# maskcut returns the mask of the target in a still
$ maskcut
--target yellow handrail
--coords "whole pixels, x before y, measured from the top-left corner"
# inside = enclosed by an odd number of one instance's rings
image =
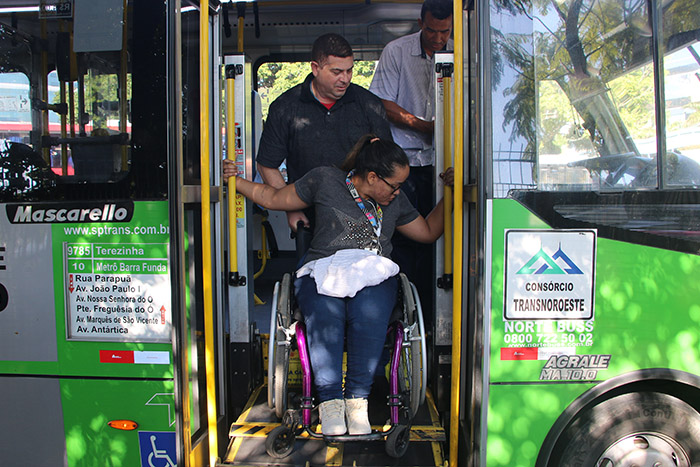
[[[206,391],[207,408],[209,463],[210,467],[215,467],[218,455],[218,439],[217,424],[215,351],[212,286],[211,210],[210,201],[210,88],[211,75],[209,67],[209,0],[202,0],[200,4],[199,46],[200,60],[199,65],[200,87],[200,155],[201,189],[202,260],[205,348]]]
[[[227,107],[226,122],[227,126],[226,133],[226,149],[227,159],[235,163],[236,157],[235,153],[236,149],[235,139],[236,135],[235,116],[235,65],[228,65],[226,68],[226,101]],[[236,192],[236,177],[233,176],[228,178],[228,208],[229,230],[229,267],[230,277],[238,278],[237,235]]]
[[[452,260],[453,248],[452,216],[453,204],[453,188],[444,184],[443,206],[444,208],[444,270],[445,278],[451,285],[451,276],[453,272],[453,264]],[[451,76],[443,75],[442,81],[443,85],[443,91],[444,129],[443,133],[444,137],[443,168],[445,170],[452,166],[452,155],[451,138],[452,134],[451,107],[450,103],[451,99],[450,89],[452,82]]]
[[[267,236],[265,225],[266,224],[262,223],[261,226],[261,251],[260,249],[261,266],[259,270],[253,274],[253,278],[256,279],[260,277],[266,268],[268,251],[267,242],[266,236]],[[263,222],[265,221],[265,218],[263,218]]]
[[[239,16],[238,19],[237,35],[238,43],[238,52],[241,53],[244,51],[244,16]]]
[[[455,189],[454,194],[454,262],[453,293],[452,357],[451,378],[450,438],[449,443],[449,466],[458,467],[458,437],[460,410],[459,404],[460,400],[461,354],[462,303],[463,257],[462,245],[463,229],[463,189]],[[455,166],[454,171],[454,187],[463,187],[463,173],[464,169],[463,152],[463,87],[464,83],[463,74],[464,67],[463,50],[463,11],[462,0],[453,0],[454,47],[454,86],[455,90],[454,109],[454,120],[455,124],[454,141]]]

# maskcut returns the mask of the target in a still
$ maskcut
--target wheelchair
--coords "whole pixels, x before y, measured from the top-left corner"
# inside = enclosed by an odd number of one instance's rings
[[[268,435],[265,444],[267,453],[273,458],[284,458],[293,451],[295,438],[305,433],[312,439],[322,439],[330,443],[340,442],[385,440],[385,452],[392,457],[399,458],[405,454],[409,444],[411,421],[425,399],[427,379],[425,332],[420,301],[415,287],[403,273],[399,273],[399,290],[397,303],[393,310],[387,334],[387,342],[391,350],[388,403],[390,416],[388,429],[374,430],[369,435],[354,435],[324,436],[312,427],[312,412],[314,408],[312,397],[312,378],[303,319],[293,298],[293,274],[287,273],[274,287],[272,303],[268,349],[268,405],[282,421],[281,425],[272,430]],[[298,350],[302,375],[301,401],[296,408],[290,408],[287,391],[290,353],[294,347]]]

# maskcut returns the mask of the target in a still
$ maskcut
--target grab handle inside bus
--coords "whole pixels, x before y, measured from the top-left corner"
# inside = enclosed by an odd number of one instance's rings
[[[453,188],[444,184],[443,189],[444,229],[444,269],[442,277],[438,278],[437,283],[437,287],[447,290],[452,289],[453,277],[453,228],[452,221],[453,199]],[[441,63],[436,65],[437,71],[442,74],[443,94],[443,143],[444,147],[443,156],[443,171],[452,166],[452,141],[451,96],[452,74],[454,67],[452,63]]]
[[[236,189],[236,177],[228,177],[228,208],[229,230],[229,274],[228,281],[230,286],[246,286],[246,277],[239,274],[238,267],[238,260],[237,247],[238,243],[237,232],[237,220],[236,203],[238,195]],[[226,141],[226,157],[235,163],[236,157],[236,132],[237,130],[235,116],[235,77],[237,73],[236,65],[226,65],[225,69],[226,87],[226,100],[227,108],[226,118],[227,122]]]

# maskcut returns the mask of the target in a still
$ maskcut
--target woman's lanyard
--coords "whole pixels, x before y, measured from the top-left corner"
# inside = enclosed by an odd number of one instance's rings
[[[356,203],[370,223],[375,234],[378,243],[381,233],[381,227],[383,214],[381,207],[378,203],[375,210],[376,212],[376,217],[372,213],[365,205],[350,178],[354,175],[354,170],[351,170],[346,177],[346,184],[351,195]]]

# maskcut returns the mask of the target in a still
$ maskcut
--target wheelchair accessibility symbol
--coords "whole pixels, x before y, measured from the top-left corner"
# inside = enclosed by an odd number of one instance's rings
[[[175,432],[139,432],[139,441],[142,467],[176,467],[176,459]]]

